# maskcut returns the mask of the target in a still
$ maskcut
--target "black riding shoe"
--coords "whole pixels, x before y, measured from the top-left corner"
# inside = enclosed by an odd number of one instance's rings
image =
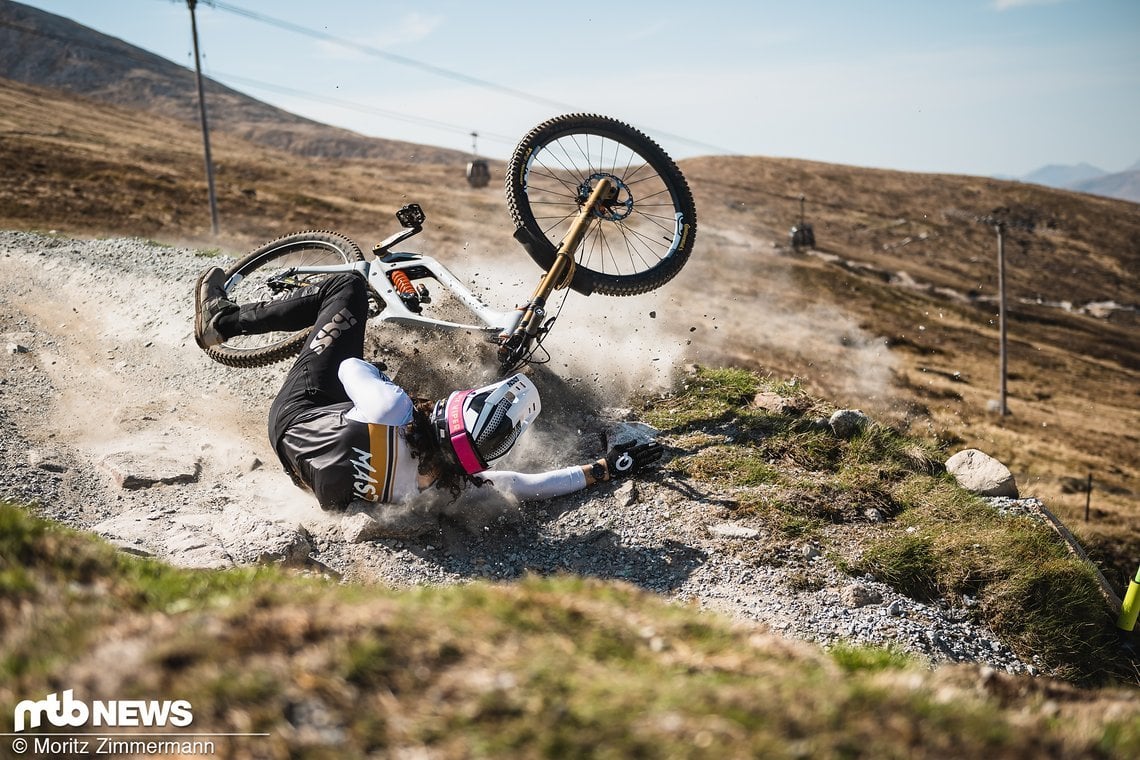
[[[227,338],[217,328],[218,319],[222,316],[237,310],[239,306],[226,298],[225,286],[226,276],[221,268],[214,266],[204,271],[198,279],[195,290],[195,339],[200,348],[205,349],[219,345]]]

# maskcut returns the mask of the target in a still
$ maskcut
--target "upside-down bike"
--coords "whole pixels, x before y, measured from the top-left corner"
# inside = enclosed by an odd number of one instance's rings
[[[237,304],[278,299],[333,273],[357,271],[369,282],[372,320],[437,329],[481,332],[495,346],[500,367],[504,375],[533,360],[557,317],[548,314],[548,304],[554,291],[568,288],[583,294],[636,295],[658,288],[677,275],[689,258],[695,240],[696,218],[691,191],[676,164],[651,138],[625,123],[599,115],[575,114],[552,118],[524,135],[508,162],[505,191],[517,239],[545,273],[527,301],[506,310],[497,310],[478,297],[436,259],[421,254],[396,252],[393,247],[422,231],[425,215],[418,204],[407,204],[395,214],[402,229],[373,247],[367,258],[355,242],[333,231],[305,231],[284,236],[259,248],[227,269],[226,296]],[[262,366],[296,355],[306,338],[305,332],[236,336],[206,351],[216,361],[234,367]],[[433,280],[476,320],[470,324],[432,315],[433,298],[424,281]]]

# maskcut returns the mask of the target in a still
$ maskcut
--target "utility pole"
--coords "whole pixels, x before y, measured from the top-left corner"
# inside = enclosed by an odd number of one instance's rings
[[[1007,340],[1007,306],[1005,272],[1005,240],[1007,228],[1015,228],[1030,232],[1034,231],[1035,223],[1032,218],[1022,218],[1012,212],[1007,208],[1000,208],[985,216],[974,217],[975,221],[992,226],[997,236],[999,323],[999,363],[1000,385],[999,412],[1002,417],[1010,414],[1007,402],[1008,351]]]
[[[1005,222],[999,220],[994,225],[997,234],[998,252],[999,325],[1000,381],[999,412],[1001,416],[1007,416],[1009,412],[1007,404],[1007,337],[1004,238]]]
[[[213,168],[211,154],[207,116],[200,60],[195,11],[197,0],[187,0],[191,17],[198,100],[204,147],[204,152],[210,210],[211,214],[212,232],[215,237],[219,234],[219,225]]]

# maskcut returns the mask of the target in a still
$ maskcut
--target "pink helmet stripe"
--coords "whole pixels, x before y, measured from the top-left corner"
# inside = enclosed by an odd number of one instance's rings
[[[486,469],[476,451],[464,424],[463,415],[463,409],[464,403],[469,396],[473,394],[474,390],[467,390],[451,394],[447,404],[447,419],[448,435],[453,449],[461,465],[468,474],[474,475]]]

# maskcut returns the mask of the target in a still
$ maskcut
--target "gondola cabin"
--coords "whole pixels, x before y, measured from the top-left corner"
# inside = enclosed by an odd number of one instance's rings
[[[490,171],[486,160],[477,158],[467,163],[466,176],[468,184],[474,188],[481,188],[487,186],[490,180]]]

